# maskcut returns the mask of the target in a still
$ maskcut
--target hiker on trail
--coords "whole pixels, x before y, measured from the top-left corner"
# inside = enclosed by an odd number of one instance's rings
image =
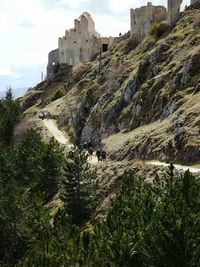
[[[98,161],[98,162],[103,161],[106,159],[106,152],[105,151],[101,149],[97,149],[96,154]]]
[[[101,149],[97,149],[96,154],[98,161],[98,162],[102,161],[102,150]]]
[[[39,118],[43,120],[44,118],[44,113],[42,112],[39,113]]]
[[[91,140],[90,140],[87,145],[88,151],[90,148],[94,148],[93,147]]]
[[[43,112],[44,118],[48,119],[49,118],[50,118],[51,115],[49,111],[45,111]]]
[[[89,155],[87,147],[87,143],[85,141],[82,146],[83,151],[87,157],[88,160]]]
[[[105,160],[107,155],[106,151],[102,150],[101,151],[102,161],[104,161]]]
[[[83,150],[87,150],[87,143],[85,141],[83,144]]]
[[[89,154],[89,160],[93,159],[92,158],[93,152],[93,146],[91,141],[89,141],[87,145],[87,149]]]

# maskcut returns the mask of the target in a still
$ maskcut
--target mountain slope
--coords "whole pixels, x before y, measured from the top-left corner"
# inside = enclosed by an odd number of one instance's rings
[[[200,22],[200,10],[190,10],[183,12],[177,24],[173,29],[168,29],[159,39],[150,35],[139,46],[130,39],[129,34],[116,39],[112,49],[104,54],[95,61],[78,65],[73,68],[64,65],[56,69],[54,77],[40,84],[21,99],[24,110],[24,117],[38,121],[38,110],[48,110],[57,120],[58,124],[70,134],[72,139],[86,141],[90,139],[98,146],[102,140],[112,159],[153,159],[170,160],[188,163],[199,162],[200,150],[200,139],[199,135],[200,127],[200,34],[199,26]]]

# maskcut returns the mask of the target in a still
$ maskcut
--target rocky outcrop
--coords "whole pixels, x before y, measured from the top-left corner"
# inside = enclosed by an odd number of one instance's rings
[[[174,28],[162,35],[160,39],[150,35],[136,47],[130,48],[131,38],[128,34],[115,42],[109,53],[104,53],[100,61],[95,61],[78,65],[65,72],[61,70],[62,65],[54,75],[56,82],[53,77],[49,81],[49,85],[42,91],[44,99],[51,97],[57,91],[61,89],[66,96],[53,102],[46,108],[51,114],[55,113],[58,118],[58,124],[62,127],[78,142],[82,142],[92,140],[93,144],[97,146],[103,141],[109,154],[116,159],[131,159],[136,158],[149,159],[158,158],[162,160],[171,160],[186,161],[187,159],[194,162],[198,160],[200,141],[199,132],[200,118],[199,109],[200,97],[199,93],[200,89],[199,75],[200,65],[199,29],[198,25],[200,12],[197,8],[183,13]],[[40,106],[38,98],[34,104]],[[42,90],[39,85],[38,90]]]

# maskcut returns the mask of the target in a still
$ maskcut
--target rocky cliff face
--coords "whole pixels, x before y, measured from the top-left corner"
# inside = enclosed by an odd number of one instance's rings
[[[42,98],[25,111],[25,116],[30,117],[40,108],[48,110],[56,117],[59,124],[63,127],[75,138],[83,141],[92,140],[98,146],[102,141],[113,159],[137,158],[148,159],[157,158],[165,160],[175,160],[185,162],[198,162],[200,157],[200,23],[200,10],[196,9],[184,12],[177,24],[172,30],[168,30],[159,38],[150,36],[137,46],[128,34],[119,38],[110,50],[95,61],[79,65],[62,73],[62,68],[56,71],[54,78],[37,86],[36,91],[42,92]],[[64,96],[54,101],[55,92],[60,90]],[[23,102],[28,103],[25,95]]]

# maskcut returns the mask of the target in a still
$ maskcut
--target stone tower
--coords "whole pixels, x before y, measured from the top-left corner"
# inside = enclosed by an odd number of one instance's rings
[[[143,6],[139,8],[133,9],[132,8],[130,12],[131,22],[131,35],[139,41],[140,41],[145,38],[145,37],[148,33],[148,29],[151,23],[157,22],[161,22],[167,19],[167,12],[165,7],[163,6],[155,6],[150,2],[148,2],[147,6]]]
[[[177,21],[179,16],[180,8],[181,5],[183,0],[168,0],[168,22],[169,26],[173,26]]]

